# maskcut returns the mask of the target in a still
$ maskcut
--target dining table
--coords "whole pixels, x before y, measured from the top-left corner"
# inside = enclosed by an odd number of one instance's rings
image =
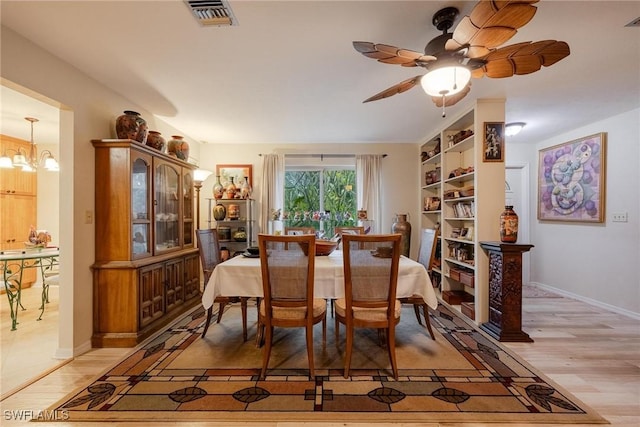
[[[59,263],[59,248],[32,248],[0,251],[0,271],[7,297],[9,301],[11,321],[11,331],[17,330],[18,318],[18,308],[25,309],[21,302],[22,284],[23,273],[26,269],[35,268],[40,269],[42,280],[42,288],[40,314],[37,320],[41,320],[43,314],[45,309],[45,304],[49,302],[49,285],[47,281],[47,277]]]
[[[202,304],[206,311],[213,305],[217,296],[263,297],[263,291],[261,265],[259,256],[249,256],[243,253],[217,265],[205,287],[202,297]],[[428,274],[424,265],[405,256],[400,256],[397,286],[397,298],[411,297],[417,295],[421,296],[427,305],[433,309],[437,309],[438,301]],[[334,299],[345,297],[344,284],[344,278],[343,255],[341,250],[336,250],[327,256],[316,256],[314,275],[314,294],[315,298]]]

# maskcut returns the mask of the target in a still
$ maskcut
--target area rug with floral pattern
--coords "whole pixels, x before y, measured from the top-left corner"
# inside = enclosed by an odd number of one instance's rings
[[[202,308],[196,309],[134,350],[125,358],[89,384],[72,393],[49,409],[66,412],[71,420],[114,421],[138,420],[219,421],[380,422],[410,423],[467,422],[535,423],[547,424],[607,423],[603,418],[452,310],[442,305],[429,314],[435,335],[435,341],[417,321],[411,306],[404,307],[396,338],[399,380],[393,379],[386,349],[381,346],[377,331],[356,330],[351,376],[343,378],[345,346],[343,325],[337,340],[332,318],[328,315],[327,338],[323,343],[321,326],[316,324],[314,346],[316,378],[309,378],[304,330],[276,328],[269,369],[265,380],[259,380],[263,352],[252,339],[256,331],[255,307],[249,310],[250,334],[248,342],[243,341],[240,308],[233,306],[225,312],[221,322],[212,324],[205,337],[201,337],[206,316]]]

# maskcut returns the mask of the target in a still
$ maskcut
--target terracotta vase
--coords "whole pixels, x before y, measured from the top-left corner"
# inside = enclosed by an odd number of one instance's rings
[[[517,239],[518,229],[518,225],[519,219],[512,206],[507,205],[503,211],[500,216],[500,236],[501,242],[506,243],[516,243]]]
[[[228,216],[230,220],[238,220],[240,215],[240,209],[239,205],[235,204],[229,204],[228,209]]]
[[[235,197],[237,188],[234,182],[234,177],[230,177],[230,182],[227,186],[225,191],[226,193],[226,198],[229,199],[234,199]]]
[[[148,136],[148,127],[146,121],[140,115],[140,114],[134,111],[127,110],[116,119],[116,134],[119,139],[130,139],[145,144]]]
[[[401,254],[409,257],[410,250],[411,230],[411,224],[407,220],[407,214],[397,214],[391,228],[391,233],[397,233],[401,234]]]
[[[156,131],[149,131],[146,143],[146,145],[151,147],[163,153],[166,144],[165,139],[162,137],[160,132]]]
[[[168,154],[176,157],[181,160],[188,161],[190,148],[188,142],[184,140],[184,136],[173,135],[171,140],[168,141],[167,150]]]

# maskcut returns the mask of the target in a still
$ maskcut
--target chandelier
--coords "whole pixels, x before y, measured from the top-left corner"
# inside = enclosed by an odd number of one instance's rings
[[[59,165],[50,150],[44,150],[38,155],[37,147],[33,137],[33,127],[34,123],[40,121],[36,118],[28,117],[24,119],[30,122],[31,130],[30,146],[28,155],[21,147],[16,150],[7,149],[0,158],[0,168],[8,168],[19,167],[26,172],[35,172],[41,165],[45,170],[52,171],[59,171]],[[15,154],[11,158],[7,153],[12,150]]]

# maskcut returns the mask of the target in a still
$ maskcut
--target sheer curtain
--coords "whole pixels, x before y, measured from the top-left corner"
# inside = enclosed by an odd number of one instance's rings
[[[284,155],[280,154],[264,154],[262,165],[261,198],[259,219],[260,233],[268,233],[268,222],[270,218],[270,213],[272,209],[282,209],[284,202],[284,182],[285,166]]]
[[[356,155],[356,167],[357,209],[363,209],[367,211],[368,219],[373,220],[372,233],[380,233],[382,216],[381,202],[382,180],[382,155]]]

